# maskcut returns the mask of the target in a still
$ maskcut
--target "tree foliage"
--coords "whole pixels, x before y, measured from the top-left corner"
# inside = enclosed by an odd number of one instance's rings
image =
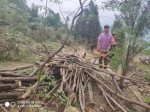
[[[145,38],[148,33],[148,32],[150,29],[150,1],[148,0],[128,0],[122,1],[118,0],[114,0],[112,1],[114,2],[110,1],[104,3],[107,8],[119,10],[118,11],[121,13],[117,15],[117,19],[118,19],[122,20],[124,24],[124,28],[123,29],[125,32],[126,39],[126,43],[124,47],[125,54],[126,54],[124,58],[125,59],[123,75],[126,75],[128,72],[129,68],[129,64],[130,60],[131,60],[138,54],[143,50],[150,46],[150,44]],[[123,86],[123,77],[120,81],[121,87]]]
[[[44,30],[43,29],[45,18],[42,17],[44,16],[39,15],[39,6],[32,4],[31,8],[28,7],[26,3],[26,0],[0,0],[0,27],[0,58],[6,60],[4,59],[10,60],[14,59],[17,60],[23,58],[28,54],[30,54],[29,46],[31,46],[32,45],[27,46],[29,43],[30,45],[32,41],[36,41],[41,42],[45,39],[46,40],[57,40],[56,36],[57,37],[62,37],[59,35],[62,35],[62,32],[56,32],[52,27],[59,25],[60,21],[60,16],[51,10],[49,12],[47,16],[46,17],[47,24],[46,25],[46,33],[45,37],[43,34]]]
[[[55,13],[53,10],[49,9],[48,12],[46,19],[47,26],[51,27],[55,27],[59,25],[60,23],[61,22],[59,13]]]
[[[89,6],[89,7],[85,9],[82,15],[77,19],[74,30],[74,34],[75,38],[80,39],[80,37],[85,40],[87,41],[88,45],[91,49],[92,50],[95,46],[96,48],[97,38],[101,32],[102,30],[101,26],[100,25],[99,19],[98,10],[97,6],[92,2],[94,1],[90,1]]]
[[[31,7],[29,12],[30,16],[28,21],[31,22],[36,22],[36,18],[39,17],[38,12],[39,14],[38,10],[38,6],[33,3]]]
[[[117,46],[123,48],[123,46],[125,42],[125,33],[123,27],[123,22],[120,20],[115,20],[113,24],[113,28],[112,26],[111,32],[117,34],[117,40],[116,38],[117,42]]]

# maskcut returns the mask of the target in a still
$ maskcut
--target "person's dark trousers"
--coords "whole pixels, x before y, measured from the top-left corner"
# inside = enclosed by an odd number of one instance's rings
[[[99,64],[102,65],[104,59],[104,65],[107,66],[108,64],[108,62],[107,58],[99,57]],[[98,66],[101,68],[103,68],[102,66]],[[105,68],[103,69],[107,69],[107,67],[104,67]]]
[[[111,46],[110,50],[114,50],[116,47],[116,45],[111,45]]]

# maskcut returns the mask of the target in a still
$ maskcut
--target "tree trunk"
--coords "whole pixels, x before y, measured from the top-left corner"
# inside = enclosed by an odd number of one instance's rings
[[[21,82],[19,80],[19,82],[12,84],[10,84],[0,85],[0,91],[6,90],[10,90],[18,88],[20,85],[21,87]]]
[[[0,100],[3,99],[7,99],[5,98],[9,99],[8,98],[12,99],[10,98],[14,99],[19,97],[24,93],[18,92],[3,92],[5,93],[0,93]]]
[[[11,82],[15,82],[16,80],[26,82],[32,82],[37,81],[37,78],[35,77],[5,77],[7,78],[1,77],[0,80],[0,82],[10,83]]]
[[[0,75],[3,77],[28,77],[28,75],[24,75],[11,72],[0,72]]]

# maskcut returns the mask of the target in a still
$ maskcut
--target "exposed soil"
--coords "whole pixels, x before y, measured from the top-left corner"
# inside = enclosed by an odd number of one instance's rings
[[[0,65],[0,70],[8,70],[16,68],[22,66],[26,66],[31,64],[32,63],[20,62],[1,62]]]

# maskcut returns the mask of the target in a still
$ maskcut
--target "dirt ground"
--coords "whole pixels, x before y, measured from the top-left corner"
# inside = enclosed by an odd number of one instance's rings
[[[18,67],[23,66],[31,65],[31,63],[21,62],[1,62],[0,65],[0,70],[10,70]]]

